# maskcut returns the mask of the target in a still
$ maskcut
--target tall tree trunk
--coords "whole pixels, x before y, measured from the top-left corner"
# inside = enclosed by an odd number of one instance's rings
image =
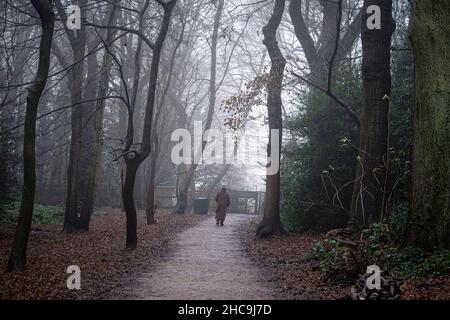
[[[389,103],[391,88],[390,57],[391,39],[395,26],[392,16],[392,0],[365,0],[363,9],[364,13],[361,32],[363,53],[362,69],[363,95],[358,161],[352,199],[349,221],[349,226],[354,229],[359,229],[381,220],[385,207],[385,198],[386,176],[388,161],[388,142],[389,130],[388,125]],[[366,22],[369,16],[366,9],[372,5],[377,5],[381,10],[381,29],[368,29]]]
[[[100,147],[96,135],[97,130],[101,128],[102,123],[98,123],[99,114],[104,112],[97,108],[97,104],[101,104],[103,101],[83,103],[82,107],[87,112],[83,112],[83,125],[80,161],[79,188],[79,197],[81,204],[79,211],[79,218],[77,222],[76,229],[88,232],[90,217],[92,213],[95,196],[95,191],[96,177],[93,175],[96,170],[95,165],[96,149]],[[105,92],[101,93],[99,89],[104,85],[104,81],[100,80],[108,70],[106,70],[103,65],[99,75],[98,61],[96,54],[90,54],[87,58],[87,67],[85,89],[84,100],[93,100],[101,95],[105,96]],[[93,46],[93,41],[87,41],[89,52]],[[104,58],[110,54],[104,52]],[[112,5],[110,8],[116,7]]]
[[[147,224],[152,224],[156,222],[154,215],[156,210],[155,201],[155,189],[156,191],[155,181],[157,170],[157,165],[160,153],[160,148],[162,137],[156,133],[163,131],[163,122],[167,120],[165,118],[166,114],[163,114],[161,119],[162,109],[165,103],[166,97],[171,85],[171,81],[175,64],[175,58],[178,49],[182,43],[184,35],[185,24],[183,21],[179,37],[175,45],[168,63],[169,64],[169,68],[164,89],[161,95],[155,115],[154,124],[152,129],[153,149],[151,154],[147,192],[146,197],[146,210]]]
[[[110,44],[112,42],[116,29],[108,29],[105,41],[106,45],[101,68],[101,73],[98,85],[98,90],[87,90],[87,99],[91,99],[95,97],[95,92],[97,92],[98,101],[90,104],[90,108],[89,119],[86,119],[85,130],[88,136],[85,140],[86,145],[82,145],[83,151],[80,163],[84,166],[81,169],[83,190],[80,191],[81,204],[79,222],[76,228],[83,231],[89,231],[89,224],[94,208],[97,185],[98,172],[101,158],[103,117],[106,99],[102,99],[107,96],[112,60]],[[107,15],[107,25],[113,25],[116,18],[117,5],[110,5]],[[88,62],[88,67],[94,68],[94,72],[98,71],[96,61]],[[88,80],[87,86],[94,86],[96,83],[89,83],[89,79],[97,79],[96,75],[92,75]],[[95,114],[93,118],[91,113]]]
[[[409,244],[422,247],[429,250],[438,249],[450,249],[450,79],[450,2],[446,0],[415,0],[412,11],[410,40],[412,45],[415,65],[415,104],[413,110],[413,146],[411,206],[408,240]]]
[[[211,127],[215,106],[216,100],[216,79],[217,57],[217,51],[218,33],[224,5],[224,0],[219,0],[214,19],[213,32],[212,34],[211,49],[210,84],[209,85],[209,104],[206,122],[202,137],[205,131],[209,130]],[[198,165],[194,163],[189,166],[189,172],[186,179],[180,179],[179,187],[177,189],[177,203],[174,210],[175,213],[184,213],[188,205],[188,191],[194,177]],[[201,150],[194,150],[195,153],[203,153],[207,142],[202,142]],[[194,157],[198,159],[198,156]]]
[[[16,271],[23,272],[26,268],[26,254],[30,229],[31,227],[34,204],[36,178],[35,167],[35,148],[37,112],[40,98],[47,81],[50,62],[50,56],[51,46],[54,28],[54,18],[52,1],[48,0],[31,0],[32,4],[38,13],[40,18],[42,30],[39,51],[39,60],[38,67],[35,79],[29,89],[27,100],[25,119],[23,153],[24,173],[22,195],[20,211],[18,222],[10,256],[6,270],[8,272]]]
[[[269,138],[268,155],[273,161],[274,157],[278,157],[278,163],[280,163],[281,146],[282,136],[282,102],[281,95],[284,69],[286,61],[278,45],[276,38],[276,33],[282,19],[285,5],[285,0],[276,0],[272,14],[267,24],[263,29],[264,38],[263,42],[267,49],[271,62],[271,66],[267,88],[268,93],[267,102],[269,125],[269,130],[275,129],[279,130],[278,141],[278,148],[272,151],[272,136],[269,131]],[[276,174],[267,174],[266,179],[266,192],[264,216],[257,229],[256,236],[260,238],[284,233],[280,218],[280,171],[278,167]],[[277,153],[275,156],[273,152]]]
[[[98,74],[96,57],[95,53],[89,55],[87,75],[85,80],[84,63],[87,43],[85,27],[82,23],[81,29],[76,32],[65,27],[68,38],[74,54],[74,65],[72,69],[70,88],[72,108],[71,123],[71,141],[67,174],[66,204],[63,231],[68,232],[79,230],[87,231],[95,200],[95,194],[97,174],[100,158],[102,125],[104,100],[80,104],[81,99],[91,100],[95,98],[97,90],[96,85],[98,81],[99,92],[105,97],[108,85],[109,71],[105,69],[106,65],[102,65],[102,71],[100,77]],[[110,6],[105,16],[106,25],[112,25],[117,4]],[[85,15],[87,0],[79,0],[82,19]],[[60,0],[55,0],[56,5],[60,14],[64,19],[65,13]],[[114,30],[108,30],[105,44],[111,42]],[[110,60],[109,54],[105,51],[105,56]],[[105,90],[101,91],[103,86],[107,86]],[[85,93],[83,98],[83,88],[85,88]]]
[[[84,27],[82,25],[75,35],[73,31],[66,28],[66,30],[73,53],[73,61],[74,65],[72,66],[70,87],[71,103],[73,106],[71,110],[71,141],[69,155],[69,162],[67,172],[67,183],[63,231],[70,233],[77,229],[78,215],[80,204],[78,195],[80,190],[79,185],[80,161],[81,151],[83,120],[83,108],[79,103],[82,99],[84,71],[84,58],[86,50],[86,36]],[[65,17],[64,9],[59,0],[55,2],[59,12]],[[81,15],[84,19],[85,12],[85,8],[87,1],[83,0],[81,3]]]
[[[133,250],[137,245],[137,225],[136,208],[134,198],[134,189],[136,178],[136,174],[140,164],[147,158],[150,153],[152,144],[152,125],[156,93],[156,88],[158,81],[158,74],[162,49],[169,29],[172,12],[177,0],[170,0],[172,1],[159,3],[164,7],[164,13],[160,31],[153,46],[153,52],[150,69],[149,85],[146,104],[142,136],[142,142],[139,151],[130,150],[133,139],[133,125],[132,121],[133,113],[129,112],[129,122],[127,132],[127,145],[124,151],[124,157],[126,169],[125,172],[125,181],[122,190],[122,197],[127,220],[127,230],[126,247]]]

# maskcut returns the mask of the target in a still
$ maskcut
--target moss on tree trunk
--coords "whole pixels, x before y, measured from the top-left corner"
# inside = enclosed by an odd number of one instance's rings
[[[412,45],[415,64],[415,104],[413,110],[413,160],[410,221],[408,237],[409,244],[419,246],[429,250],[450,248],[450,24],[450,2],[446,0],[416,0],[412,10],[410,39]]]

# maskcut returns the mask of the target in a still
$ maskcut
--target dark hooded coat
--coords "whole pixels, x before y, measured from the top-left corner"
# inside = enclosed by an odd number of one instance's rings
[[[223,190],[219,191],[215,199],[216,203],[217,201],[216,218],[218,220],[224,220],[225,218],[227,209],[230,204],[230,198],[226,190],[222,189]]]

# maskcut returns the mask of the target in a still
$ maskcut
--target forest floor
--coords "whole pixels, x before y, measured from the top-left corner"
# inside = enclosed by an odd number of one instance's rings
[[[216,226],[213,216],[209,214],[209,219],[200,221],[194,226],[178,234],[169,245],[168,254],[135,281],[130,282],[129,286],[121,289],[118,298],[143,299],[218,299],[225,300],[248,299],[281,299],[285,298],[281,290],[272,284],[262,276],[258,267],[252,263],[245,251],[240,235],[242,225],[247,225],[252,216],[239,214],[228,214],[224,226]]]
[[[23,273],[4,273],[14,234],[14,226],[0,226],[0,300],[5,299],[224,299],[228,300],[243,299],[347,299],[350,293],[350,286],[331,284],[326,281],[323,274],[315,270],[311,256],[313,243],[322,239],[321,235],[294,234],[257,241],[253,235],[260,216],[228,214],[224,227],[216,226],[212,215],[175,215],[166,210],[158,210],[156,217],[159,223],[147,226],[143,212],[138,213],[138,248],[132,251],[125,250],[125,215],[118,210],[103,209],[107,214],[94,216],[89,233],[66,234],[61,232],[61,225],[34,225],[31,232],[28,253],[28,270]],[[406,280],[401,283],[402,299],[450,299],[450,278],[441,276],[417,280]],[[68,290],[66,284],[67,276],[66,270],[69,265],[78,265],[81,270],[81,290]]]
[[[318,235],[292,233],[285,236],[259,240],[255,240],[255,231],[260,218],[255,217],[242,226],[240,234],[248,255],[252,259],[253,263],[261,269],[270,283],[282,288],[284,295],[292,299],[351,299],[350,292],[351,284],[334,284],[327,282],[323,274],[315,269],[315,262],[311,259],[313,244],[318,241],[323,240],[324,236]],[[446,300],[450,299],[450,276],[432,276],[427,278],[413,279],[406,279],[400,282],[400,287],[402,291],[401,299],[442,299]]]
[[[252,260],[255,265],[259,266],[268,277],[268,280],[281,288],[290,299],[343,299],[349,292],[348,288],[340,286],[331,286],[326,284],[321,273],[313,270],[313,265],[308,261],[308,257],[312,252],[312,247],[315,242],[320,240],[320,236],[307,234],[291,234],[280,237],[274,237],[266,239],[256,240],[255,235],[257,224],[260,220],[260,217],[256,217],[241,227],[241,239],[245,245],[246,252]]]
[[[138,215],[138,248],[132,251],[125,250],[125,215],[118,210],[108,209],[100,209],[107,214],[94,217],[88,233],[65,234],[61,232],[61,225],[33,225],[29,241],[27,271],[23,273],[4,273],[9,255],[14,234],[14,226],[0,226],[0,299],[104,299],[115,298],[112,293],[125,286],[130,279],[136,278],[167,253],[169,242],[180,232],[198,223],[207,217],[200,215],[189,214],[179,215],[172,214],[167,210],[157,210],[156,217],[158,224],[146,225],[145,216],[141,211]],[[66,272],[68,265],[78,265],[81,270],[81,290],[69,290],[65,282],[69,276]]]

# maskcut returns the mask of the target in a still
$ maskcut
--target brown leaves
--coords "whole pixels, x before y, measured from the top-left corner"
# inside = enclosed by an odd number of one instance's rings
[[[408,280],[404,281],[400,288],[402,291],[402,299],[412,299],[417,300],[421,299],[430,300],[450,300],[450,278],[442,276],[443,277],[431,277],[424,279]]]
[[[288,299],[335,299],[344,298],[348,292],[344,288],[337,286],[331,287],[326,284],[323,274],[313,270],[313,265],[310,259],[314,242],[318,241],[322,238],[318,236],[304,234],[300,235],[296,234],[292,234],[282,237],[278,237],[260,240],[256,240],[254,236],[254,224],[252,227],[246,226],[243,238],[245,242],[248,253],[255,262],[266,270],[270,280],[282,288]]]
[[[121,288],[129,279],[146,270],[165,252],[167,243],[177,232],[203,217],[190,214],[180,215],[174,215],[165,210],[158,210],[157,214],[158,224],[147,225],[143,214],[138,214],[138,249],[129,252],[125,248],[125,215],[118,210],[106,209],[110,214],[95,217],[91,224],[91,230],[87,233],[66,234],[61,232],[61,226],[40,226],[31,230],[28,254],[27,271],[23,273],[4,273],[14,233],[14,228],[0,227],[0,285],[0,299],[104,299],[109,298],[112,291],[117,288]],[[81,290],[67,290],[66,281],[69,275],[65,271],[69,265],[78,265],[81,269]],[[113,298],[122,298],[116,294]],[[115,293],[120,295],[120,289]]]
[[[279,298],[298,299],[349,299],[351,283],[343,283],[339,285],[331,285],[326,282],[323,272],[315,271],[314,262],[311,258],[313,244],[317,241],[323,240],[324,236],[319,235],[297,234],[260,240],[255,240],[255,233],[256,223],[250,225],[243,226],[243,239],[248,254],[254,262],[263,268],[270,281],[281,287],[286,296]],[[401,299],[450,299],[450,277],[431,277],[427,279],[407,280],[400,286],[402,293]]]
[[[268,81],[268,74],[261,75],[246,84],[245,90],[234,96],[231,96],[222,102],[220,109],[229,114],[224,124],[234,130],[239,130],[242,126],[244,120],[250,112],[252,107],[263,103],[262,96]]]

